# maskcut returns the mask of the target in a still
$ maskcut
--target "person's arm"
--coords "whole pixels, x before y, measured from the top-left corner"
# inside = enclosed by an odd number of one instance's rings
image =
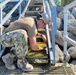
[[[42,36],[41,37],[45,43],[47,40],[47,39],[45,35],[40,33],[37,33],[38,36]]]
[[[33,38],[29,38],[30,45],[31,49],[37,51],[44,50],[46,48],[38,46],[36,42],[36,38],[35,37]]]

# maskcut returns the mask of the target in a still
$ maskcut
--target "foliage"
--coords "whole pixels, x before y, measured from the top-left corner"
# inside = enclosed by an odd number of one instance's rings
[[[60,3],[59,0],[54,0],[56,5],[61,5],[61,1]]]

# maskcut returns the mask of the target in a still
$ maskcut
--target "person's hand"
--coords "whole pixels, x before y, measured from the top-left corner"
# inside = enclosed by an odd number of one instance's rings
[[[39,50],[46,50],[46,47],[39,47]]]
[[[46,47],[43,47],[43,50],[46,50]]]
[[[46,36],[43,34],[41,34],[41,36],[44,42],[48,41],[47,40]]]

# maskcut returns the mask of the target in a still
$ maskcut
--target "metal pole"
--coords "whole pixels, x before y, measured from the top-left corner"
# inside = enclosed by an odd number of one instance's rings
[[[52,14],[51,12],[52,16],[52,49],[54,57],[53,63],[57,62],[56,61],[55,56],[56,55],[55,52],[55,35],[57,31],[56,20],[56,6],[53,6],[52,9]]]
[[[19,19],[21,16],[21,3],[19,6]],[[21,0],[19,0],[19,1],[20,1]]]
[[[0,9],[0,25],[2,25],[2,6]],[[0,35],[2,35],[2,28],[0,28]]]
[[[67,31],[68,19],[68,11],[67,9],[66,11],[64,7],[64,38],[67,36]],[[64,59],[64,63],[66,63],[66,59],[67,47],[67,40],[64,39]]]

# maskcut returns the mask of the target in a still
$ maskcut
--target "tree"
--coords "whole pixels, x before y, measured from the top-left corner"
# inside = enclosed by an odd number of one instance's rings
[[[55,4],[57,5],[61,5],[61,2],[58,0],[54,0]]]

